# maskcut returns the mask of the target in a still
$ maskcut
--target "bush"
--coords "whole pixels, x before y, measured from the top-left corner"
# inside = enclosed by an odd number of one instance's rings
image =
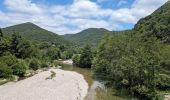
[[[2,61],[8,65],[6,66],[11,66],[17,63],[17,59],[14,55],[10,54],[11,55],[7,55],[0,58],[0,61]]]
[[[82,65],[78,67],[88,68],[91,68],[93,56],[92,58],[92,51],[90,46],[88,45],[86,45],[82,50],[80,58],[80,65]]]
[[[34,59],[30,62],[29,67],[29,68],[35,70],[39,69],[40,65],[39,61],[36,59]]]
[[[49,66],[49,64],[48,63],[44,61],[44,62],[41,63],[41,67],[44,68],[50,67]]]
[[[8,78],[12,75],[12,71],[11,68],[7,66],[8,65],[2,62],[0,62],[0,78]]]
[[[80,54],[75,54],[77,55],[73,55],[72,60],[73,60],[73,64],[77,66],[81,65],[80,64]]]
[[[68,58],[67,57],[65,53],[63,52],[60,54],[60,58],[64,60]]]
[[[157,97],[158,95],[156,91],[154,91],[143,85],[138,85],[134,87],[132,88],[134,89],[132,89],[136,96],[140,96],[138,97],[142,100],[144,99],[145,100],[160,100],[156,98],[159,98]]]
[[[16,63],[16,64],[12,66],[13,74],[19,76],[20,77],[24,76],[24,75],[26,72],[27,68],[24,62],[20,62]]]
[[[46,56],[50,58],[52,60],[58,59],[60,57],[60,53],[59,49],[55,47],[50,47],[52,48],[47,49]]]
[[[159,74],[155,77],[157,77],[156,84],[157,88],[158,88],[162,90],[164,90],[169,89],[170,91],[170,76],[165,74]]]

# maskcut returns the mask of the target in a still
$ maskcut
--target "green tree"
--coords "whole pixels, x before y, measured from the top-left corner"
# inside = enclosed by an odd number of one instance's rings
[[[26,40],[22,40],[18,45],[17,49],[18,47],[18,53],[17,54],[19,55],[16,55],[20,58],[30,58],[33,54],[33,50],[36,50],[34,49],[33,48],[30,42]]]
[[[75,54],[74,56],[73,54],[72,61],[73,59],[73,64],[77,66],[80,66],[80,54]]]
[[[3,37],[2,29],[0,27],[0,37]]]
[[[25,64],[25,63],[20,61],[20,62],[17,63],[12,66],[12,70],[14,75],[18,75],[20,77],[24,76],[24,75],[26,72],[27,68]]]
[[[46,55],[48,57],[52,60],[58,59],[60,57],[60,53],[59,49],[55,47],[52,47],[47,50]]]
[[[92,54],[91,47],[88,45],[86,45],[82,50],[80,58],[80,67],[91,68],[92,62]]]
[[[12,71],[11,68],[7,66],[8,65],[2,62],[0,62],[0,78],[8,78],[12,75]]]
[[[40,67],[40,62],[36,59],[32,59],[29,65],[29,68],[34,70],[38,70]]]
[[[162,84],[160,80],[169,79],[166,75],[162,75],[162,73],[167,73],[163,71],[162,72],[163,66],[160,64],[165,61],[163,60],[166,54],[164,54],[166,50],[165,49],[169,48],[168,46],[161,43],[156,37],[152,36],[143,38],[143,35],[139,34],[132,35],[133,33],[129,34],[117,34],[110,38],[108,37],[104,39],[97,50],[96,54],[93,61],[92,69],[95,75],[105,79],[106,80],[112,85],[114,85],[117,87],[124,88],[128,88],[131,93],[133,94],[137,94],[146,98],[147,99],[155,98],[157,93],[156,94],[156,90],[158,87],[158,82],[160,88]],[[168,87],[168,80],[166,83],[166,87]]]
[[[0,55],[4,55],[2,54],[9,51],[9,43],[10,45],[8,38],[7,40],[4,36],[3,38],[3,34],[1,28],[0,29]]]
[[[16,57],[13,55],[9,53],[7,55],[0,57],[0,61],[3,61],[6,65],[7,63],[7,67],[8,65],[9,67],[17,63],[18,62]]]
[[[12,33],[11,46],[11,52],[17,56],[19,55],[18,51],[19,52],[18,44],[19,45],[22,39],[22,37],[18,34],[20,33],[14,33],[13,35]]]
[[[27,58],[31,57],[34,49],[33,48],[30,42],[22,38],[20,34],[19,36],[19,33],[15,33],[12,35],[11,44],[11,51],[16,57],[21,58]]]

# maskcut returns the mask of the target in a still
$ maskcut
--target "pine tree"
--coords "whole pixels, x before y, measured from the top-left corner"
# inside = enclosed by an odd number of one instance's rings
[[[18,48],[20,41],[21,43],[22,37],[18,34],[20,33],[14,33],[13,35],[12,33],[11,46],[11,52],[17,56],[19,55],[18,52],[19,52],[19,48]]]
[[[0,37],[3,37],[2,29],[0,27]]]

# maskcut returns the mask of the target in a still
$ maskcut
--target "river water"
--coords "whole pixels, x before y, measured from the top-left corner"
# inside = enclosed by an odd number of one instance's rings
[[[85,100],[137,100],[133,98],[132,98],[127,95],[125,94],[127,93],[122,92],[121,96],[117,95],[117,94],[116,90],[113,89],[105,86],[104,83],[97,80],[93,78],[91,73],[90,69],[88,69],[76,67],[69,65],[64,65],[62,69],[65,70],[74,71],[79,73],[83,75],[89,86],[89,89],[86,97]]]

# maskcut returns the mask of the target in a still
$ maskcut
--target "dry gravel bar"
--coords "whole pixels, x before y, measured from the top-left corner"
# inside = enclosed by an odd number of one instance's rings
[[[88,89],[88,85],[83,76],[82,75],[75,72],[70,71],[66,71],[59,69],[51,69],[48,71],[42,72],[31,77],[20,81],[18,82],[11,82],[0,86],[0,100],[83,100],[87,93]],[[51,75],[51,70],[55,72],[56,74],[56,76],[52,79],[45,79]]]

